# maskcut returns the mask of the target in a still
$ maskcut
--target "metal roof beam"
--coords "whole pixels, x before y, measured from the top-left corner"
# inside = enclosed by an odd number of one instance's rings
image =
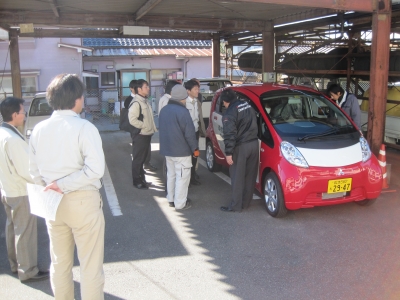
[[[299,2],[298,0],[215,0],[218,2],[235,2],[258,3],[267,4],[288,5],[301,7],[324,8],[337,10],[354,11],[359,11],[372,12],[377,10],[377,5],[378,1],[374,0],[362,0],[364,1],[356,0],[308,0]]]
[[[118,30],[83,30],[53,29],[49,29],[35,28],[35,31],[32,33],[19,33],[19,37],[51,38],[53,37],[62,38],[119,38],[117,37],[126,38],[143,38],[143,36],[124,35],[120,35]],[[154,39],[178,39],[201,40],[210,40],[212,37],[211,33],[197,32],[185,32],[163,31],[150,31],[150,35],[145,38]]]
[[[143,6],[139,8],[135,14],[135,20],[137,21],[143,17],[145,15],[153,8],[163,0],[148,0]]]
[[[117,27],[127,25],[148,26],[151,28],[168,29],[189,30],[203,30],[219,32],[220,31],[227,31],[234,32],[247,30],[252,31],[263,31],[265,26],[265,21],[260,21],[229,19],[205,18],[179,17],[168,17],[156,15],[145,16],[136,22],[130,14],[90,14],[64,13],[58,18],[51,13],[47,12],[7,11],[0,11],[0,21],[4,23],[16,26],[21,23],[33,23],[35,27],[47,25],[52,26],[62,25],[69,26],[92,27]]]
[[[48,2],[49,2],[52,9],[52,10],[57,18],[59,18],[59,12],[57,6],[56,0],[48,0]]]

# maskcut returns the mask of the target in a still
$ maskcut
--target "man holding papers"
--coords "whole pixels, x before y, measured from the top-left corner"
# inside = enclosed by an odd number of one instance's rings
[[[30,164],[30,172],[35,183],[46,186],[44,190],[51,190],[64,194],[56,212],[55,220],[46,219],[50,240],[50,252],[52,263],[50,273],[51,283],[55,299],[74,299],[74,286],[72,274],[72,270],[74,259],[74,247],[76,243],[81,273],[81,293],[82,299],[104,299],[103,287],[104,283],[103,263],[104,253],[104,232],[105,222],[102,208],[103,204],[99,191],[102,185],[101,179],[104,173],[105,162],[101,139],[98,131],[94,125],[88,121],[80,118],[84,102],[83,92],[84,88],[83,84],[76,75],[68,74],[60,74],[54,78],[48,87],[46,98],[54,110],[50,118],[36,125],[31,135],[29,152]]]
[[[26,282],[42,280],[49,277],[49,271],[39,271],[37,264],[37,218],[30,213],[30,207],[27,192],[27,183],[33,182],[29,174],[28,149],[28,145],[21,134],[16,127],[23,125],[25,114],[23,104],[24,100],[12,97],[7,97],[0,105],[0,110],[4,121],[0,128],[0,176],[1,198],[7,215],[7,219],[5,231],[8,256],[12,272],[18,275],[21,282]]]

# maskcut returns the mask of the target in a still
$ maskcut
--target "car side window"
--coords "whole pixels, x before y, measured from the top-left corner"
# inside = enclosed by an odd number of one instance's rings
[[[272,137],[271,133],[265,121],[262,116],[259,116],[258,119],[259,131],[258,129],[259,135],[259,139],[271,148],[275,147],[274,146],[274,141]]]

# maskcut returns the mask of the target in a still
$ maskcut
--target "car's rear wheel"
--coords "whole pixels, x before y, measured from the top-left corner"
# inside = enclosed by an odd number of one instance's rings
[[[212,143],[209,141],[207,142],[206,151],[206,161],[209,171],[214,172],[220,171],[220,170],[222,166],[216,163],[215,156]]]
[[[266,175],[264,182],[264,203],[266,207],[268,213],[273,217],[279,218],[283,217],[287,214],[287,210],[285,206],[283,194],[280,182],[276,175],[271,172]]]
[[[367,199],[360,201],[356,201],[357,204],[361,206],[369,206],[375,203],[376,199]]]

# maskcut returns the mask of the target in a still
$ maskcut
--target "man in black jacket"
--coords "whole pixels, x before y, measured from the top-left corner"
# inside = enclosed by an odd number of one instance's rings
[[[234,91],[230,89],[227,89],[222,92],[220,97],[224,105],[227,109],[223,117],[223,132],[226,158],[229,166],[232,188],[232,200],[228,206],[222,206],[220,210],[230,212],[240,211],[244,208],[248,208],[252,199],[258,170],[259,158],[259,148],[257,135],[258,131],[256,115],[254,110],[249,103],[238,100]]]

